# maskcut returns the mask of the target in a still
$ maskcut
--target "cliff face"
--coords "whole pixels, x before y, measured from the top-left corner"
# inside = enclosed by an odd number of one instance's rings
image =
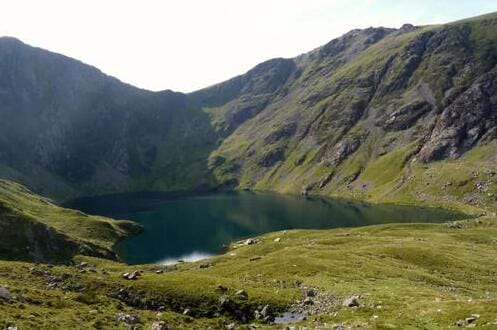
[[[4,118],[0,135],[0,175],[23,182],[40,192],[62,199],[89,194],[144,190],[189,190],[221,187],[267,189],[285,192],[305,192],[356,197],[374,200],[466,199],[492,206],[492,176],[483,178],[470,173],[477,166],[479,173],[493,173],[497,117],[496,113],[497,15],[490,15],[440,26],[420,27],[405,24],[401,29],[373,28],[352,31],[315,50],[292,59],[273,59],[258,65],[244,75],[187,95],[168,91],[155,93],[137,89],[105,75],[96,69],[60,55],[27,46],[16,40],[7,38],[0,40],[0,115]],[[475,195],[474,187],[482,180],[488,188],[485,196]],[[461,185],[447,185],[442,192],[433,188],[457,180],[464,181]]]

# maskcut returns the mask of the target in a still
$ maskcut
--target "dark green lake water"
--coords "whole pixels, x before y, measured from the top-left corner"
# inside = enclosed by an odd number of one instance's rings
[[[159,194],[128,194],[81,199],[68,204],[68,206],[93,214],[108,216],[119,219],[131,219],[144,225],[144,232],[119,244],[118,251],[123,259],[130,264],[155,263],[169,263],[178,260],[194,260],[220,252],[223,246],[231,241],[274,231],[289,229],[317,229],[343,227],[353,227],[385,223],[430,222],[439,222],[464,218],[462,214],[455,213],[440,209],[385,205],[375,205],[359,202],[326,198],[311,198],[265,193],[243,192],[233,192],[187,197],[170,197]]]

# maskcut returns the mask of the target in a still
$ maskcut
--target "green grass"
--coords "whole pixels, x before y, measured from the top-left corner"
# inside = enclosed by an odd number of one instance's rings
[[[497,218],[488,217],[463,221],[460,229],[454,229],[442,224],[383,225],[351,229],[277,232],[262,236],[260,243],[252,246],[233,246],[226,254],[200,262],[169,266],[163,274],[156,274],[157,265],[129,266],[96,258],[78,257],[77,261],[87,261],[94,272],[88,270],[83,272],[74,266],[34,267],[55,274],[67,273],[71,275],[59,285],[63,289],[45,290],[46,276],[34,275],[28,271],[32,264],[0,261],[1,285],[7,287],[14,296],[21,294],[27,301],[0,304],[0,326],[15,324],[22,328],[85,328],[89,325],[101,328],[125,327],[114,319],[120,311],[140,316],[142,326],[148,327],[157,317],[157,306],[164,306],[166,312],[159,317],[175,328],[219,328],[224,321],[231,323],[234,316],[228,313],[217,314],[220,296],[225,295],[233,297],[236,290],[243,289],[248,293],[249,300],[235,300],[240,310],[251,311],[267,303],[275,310],[284,310],[301,297],[300,288],[295,285],[316,287],[321,292],[334,295],[336,302],[326,312],[311,316],[301,325],[314,326],[316,318],[328,326],[340,323],[351,326],[361,324],[367,327],[388,328],[446,328],[473,314],[481,314],[476,325],[481,326],[495,322],[497,314],[497,284],[494,279],[497,265]],[[112,296],[120,287],[137,294],[138,299],[126,302]],[[342,299],[354,294],[360,295],[361,308],[348,308],[341,306]],[[142,269],[143,275],[138,281],[121,280],[120,272]],[[228,288],[227,294],[217,291],[218,284]],[[210,262],[211,268],[199,269],[198,264]],[[75,284],[86,287],[83,292],[75,292]],[[185,308],[190,309],[191,316],[181,315]],[[253,256],[261,256],[260,260],[250,261]],[[275,237],[281,237],[281,242],[274,242]],[[135,303],[143,306],[136,309]]]
[[[0,180],[0,217],[2,229],[0,236],[2,258],[33,260],[35,254],[43,255],[49,252],[50,258],[63,259],[69,258],[76,253],[83,253],[114,257],[112,250],[115,243],[138,231],[139,227],[134,223],[127,221],[117,221],[103,217],[91,216],[78,211],[63,208],[53,204],[50,200],[34,194],[19,184],[4,180]],[[59,245],[51,244],[50,240],[57,240]],[[13,250],[11,246],[18,246]],[[22,254],[22,258],[17,254]]]
[[[399,36],[391,36],[370,47],[350,61],[335,63],[333,58],[324,63],[310,59],[300,76],[288,86],[288,96],[274,96],[275,103],[239,127],[218,146],[215,140],[227,124],[226,117],[231,104],[222,105],[175,118],[173,128],[164,136],[144,138],[132,152],[136,159],[131,189],[186,190],[204,185],[211,186],[234,179],[238,179],[241,187],[296,193],[305,185],[312,185],[311,194],[348,197],[377,202],[434,206],[460,210],[481,217],[452,224],[392,224],[350,229],[278,232],[260,236],[260,243],[250,246],[233,244],[226,253],[201,262],[165,267],[157,265],[127,266],[119,262],[79,255],[111,255],[113,245],[136,229],[131,223],[86,215],[80,212],[64,209],[12,182],[0,181],[0,255],[2,259],[23,261],[0,261],[0,286],[8,288],[15,298],[12,302],[0,301],[0,329],[15,324],[21,329],[39,328],[44,329],[129,328],[115,318],[121,312],[140,316],[140,327],[149,328],[155,320],[164,320],[173,329],[220,329],[235,321],[244,329],[253,322],[260,328],[281,328],[252,320],[253,312],[267,304],[275,311],[286,311],[301,297],[302,287],[314,287],[321,293],[335,297],[328,309],[310,317],[298,326],[329,328],[337,324],[353,327],[384,329],[443,329],[453,327],[456,321],[478,314],[477,327],[497,328],[497,217],[497,187],[496,142],[481,143],[459,158],[424,164],[414,157],[429,121],[422,121],[404,130],[385,132],[376,119],[390,116],[390,111],[419,98],[419,86],[428,85],[437,104],[441,104],[448,83],[457,91],[463,90],[492,63],[497,30],[487,28],[496,18],[492,15],[444,26],[432,26]],[[401,79],[409,59],[403,52],[424,33],[435,33],[453,28],[448,44],[460,37],[469,43],[469,48],[438,52],[424,57],[403,88],[366,100],[367,89],[390,60],[392,64],[380,83],[387,86]],[[267,135],[291,120],[310,128],[302,140],[292,136],[269,146],[264,140]],[[337,141],[361,139],[361,145],[336,167],[325,164]],[[284,149],[285,159],[270,168],[263,168],[256,162],[262,155],[276,148]],[[157,159],[144,173],[139,164],[147,163],[148,150],[141,145],[158,147]],[[352,106],[370,101],[366,114],[354,123]],[[342,307],[343,298],[360,294],[361,307],[357,308]],[[32,264],[35,252],[44,254],[46,261],[65,262],[56,266]],[[220,310],[219,301],[225,295],[234,300],[235,311]],[[136,281],[123,280],[120,273],[142,269],[143,275]],[[453,76],[452,68],[459,72],[467,59],[476,60],[474,70]],[[54,289],[46,288],[51,276],[65,274],[65,278]],[[213,169],[207,167],[209,158],[222,156],[226,161]],[[324,93],[319,101],[309,107],[305,101],[310,95]],[[319,180],[332,173],[333,177],[326,186],[319,188]],[[248,300],[236,299],[235,292],[242,289],[248,293]],[[120,288],[132,294],[131,298],[117,297]],[[75,267],[71,262],[89,262],[89,267]],[[330,72],[319,73],[326,65],[335,66]],[[212,266],[201,270],[198,265],[208,262]],[[219,292],[218,285],[228,288],[227,292]],[[157,268],[164,268],[164,273],[156,274]],[[182,315],[185,309],[190,309],[190,315]],[[240,313],[248,318],[241,323]],[[442,65],[449,59],[453,66]],[[477,188],[483,181],[484,189]]]

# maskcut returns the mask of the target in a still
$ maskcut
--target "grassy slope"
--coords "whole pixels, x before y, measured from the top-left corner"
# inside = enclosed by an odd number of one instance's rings
[[[240,309],[252,310],[267,303],[275,310],[282,310],[301,296],[300,289],[295,285],[316,287],[320,292],[333,295],[335,304],[325,313],[312,316],[302,324],[329,326],[333,324],[362,325],[368,328],[423,328],[430,329],[445,328],[473,314],[479,314],[478,326],[495,324],[497,312],[497,287],[495,282],[497,218],[484,217],[477,220],[462,221],[462,228],[457,229],[442,225],[421,224],[372,226],[364,228],[316,231],[296,231],[272,233],[261,237],[261,243],[251,246],[232,247],[230,253],[208,260],[212,267],[199,270],[199,263],[185,264],[170,268],[163,274],[155,274],[156,266],[127,267],[120,264],[100,259],[84,258],[96,271],[81,271],[73,266],[36,267],[53,275],[68,273],[69,278],[60,283],[61,289],[45,290],[48,276],[31,274],[27,269],[32,265],[12,262],[0,262],[1,285],[7,286],[14,295],[21,294],[28,302],[21,302],[18,298],[11,304],[0,304],[0,326],[16,324],[22,328],[37,326],[41,328],[86,328],[90,325],[101,328],[126,327],[115,320],[116,314],[123,311],[140,317],[142,325],[148,326],[156,319],[163,319],[173,328],[222,328],[223,321],[231,322],[229,315],[214,315],[218,310],[218,300],[222,294],[215,288],[220,284],[230,289],[226,295],[233,296],[236,290],[245,289],[250,297],[247,301],[237,301]],[[109,297],[120,288],[137,293],[136,302],[143,305],[156,304],[150,309],[136,309],[117,299]],[[361,308],[342,308],[341,301],[352,294],[360,294]],[[141,269],[145,273],[138,281],[126,281],[120,278],[120,272]],[[166,306],[166,312],[157,317],[157,306]],[[192,317],[181,315],[184,308],[190,308]],[[86,291],[78,292],[73,287],[85,286]],[[255,262],[248,259],[255,256],[263,257]],[[274,242],[275,237],[281,237],[281,242]]]
[[[138,227],[134,223],[126,221],[116,221],[102,217],[90,216],[75,210],[65,209],[57,206],[48,199],[35,195],[21,185],[8,181],[0,180],[0,215],[2,230],[0,234],[3,259],[33,260],[37,244],[41,244],[39,253],[42,260],[47,258],[66,259],[77,253],[114,257],[112,250],[113,245],[118,241],[137,231]],[[55,247],[51,247],[50,241],[52,237],[57,237],[60,244]],[[17,245],[18,249],[12,249],[13,245]],[[53,250],[47,256],[48,250]]]
[[[219,182],[238,179],[239,187],[284,192],[299,192],[307,185],[311,194],[352,197],[370,201],[440,205],[478,213],[481,207],[492,213],[497,211],[495,165],[495,152],[497,144],[483,141],[460,159],[423,164],[416,156],[436,121],[438,115],[447,104],[447,96],[465,90],[477,76],[492,68],[495,63],[495,45],[497,41],[497,14],[488,15],[442,26],[431,26],[400,35],[390,35],[365,50],[352,60],[325,74],[327,61],[307,59],[300,77],[281,88],[290,95],[278,99],[257,116],[246,122],[224,141],[211,157],[223,156],[227,161],[213,170]],[[386,130],[378,127],[388,119],[393,110],[416,100],[430,99],[430,94],[438,108],[430,114],[421,118],[405,129]],[[382,95],[384,88],[394,85],[404,77],[403,70],[411,66],[406,63],[413,58],[407,50],[427,33],[447,35],[437,43],[443,45],[438,51],[424,53],[413,72],[404,74],[408,79],[404,87]],[[272,145],[264,139],[286,122],[298,122],[301,127],[312,121],[311,133],[300,137],[289,136]],[[360,147],[339,164],[331,166],[326,164],[326,154],[334,150],[337,142],[357,139],[363,135]],[[341,131],[351,115],[349,105],[362,100],[371,88],[375,90],[362,117],[349,130]],[[284,158],[270,167],[262,167],[257,161],[265,154],[279,148],[284,150]],[[372,87],[371,82],[385,67],[389,68],[379,86]],[[308,106],[307,98],[313,94],[322,95],[318,103]],[[320,189],[319,182],[328,175],[332,177],[328,184]],[[476,189],[477,182],[485,182],[485,189]],[[468,30],[466,45],[460,44]],[[324,107],[326,112],[320,117],[316,114]]]

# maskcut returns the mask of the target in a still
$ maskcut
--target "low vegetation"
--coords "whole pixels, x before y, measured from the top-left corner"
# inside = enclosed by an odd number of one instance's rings
[[[190,329],[279,329],[285,325],[272,323],[281,313],[293,312],[298,321],[293,326],[322,329],[365,328],[389,329],[471,327],[497,328],[497,179],[495,95],[497,83],[497,14],[446,25],[418,28],[407,25],[398,30],[382,28],[353,31],[316,50],[295,59],[277,59],[261,64],[243,76],[189,95],[169,92],[155,93],[136,90],[79,63],[88,75],[81,106],[74,105],[76,115],[67,111],[59,126],[7,132],[0,167],[2,177],[15,178],[59,200],[81,195],[152,189],[160,190],[203,191],[213,188],[243,188],[344,197],[377,202],[439,206],[466,212],[474,218],[443,224],[391,224],[349,229],[278,232],[232,244],[227,253],[192,264],[128,266],[120,262],[112,247],[119,241],[141,230],[132,222],[114,220],[65,209],[11,181],[0,181],[0,328],[11,329]],[[73,60],[29,49],[37,62],[52,56],[71,68]],[[26,111],[19,123],[48,124]],[[61,89],[82,90],[71,77],[61,80]],[[2,43],[22,53],[27,46],[9,39]],[[41,167],[20,168],[21,163],[43,159]],[[110,87],[103,103],[97,83]],[[90,128],[77,131],[80,115]],[[120,107],[118,90],[127,95]],[[41,147],[33,149],[31,141],[41,141]],[[99,130],[103,116],[109,125]],[[4,111],[16,110],[14,101]],[[95,141],[108,141],[94,149]],[[26,83],[36,75],[25,74]],[[46,104],[33,97],[32,104]],[[28,159],[22,149],[30,150]]]
[[[125,328],[132,326],[148,329],[162,320],[172,328],[228,328],[235,324],[237,328],[281,328],[281,325],[271,325],[255,318],[256,312],[268,305],[268,315],[275,316],[284,311],[301,310],[308,313],[308,318],[297,325],[324,329],[354,326],[369,328],[448,328],[459,322],[492,328],[497,325],[497,289],[495,280],[497,265],[497,218],[483,217],[477,219],[445,224],[382,225],[351,229],[276,232],[261,237],[252,245],[234,243],[226,254],[195,263],[181,263],[174,266],[148,265],[130,267],[108,260],[86,257],[76,257],[71,264],[56,266],[4,261],[0,262],[0,286],[9,290],[11,300],[0,299],[0,327],[15,326],[20,328]],[[357,295],[358,306],[344,307],[344,300]],[[122,273],[142,272],[135,280],[123,279]],[[122,314],[137,318],[125,323]]]
[[[34,194],[19,184],[4,180],[0,180],[0,258],[6,260],[19,260],[44,262],[67,261],[77,254],[89,255],[117,259],[117,255],[111,250],[116,242],[140,231],[139,225],[129,221],[117,221],[103,217],[91,216],[75,210],[66,209],[53,204],[50,200]]]

